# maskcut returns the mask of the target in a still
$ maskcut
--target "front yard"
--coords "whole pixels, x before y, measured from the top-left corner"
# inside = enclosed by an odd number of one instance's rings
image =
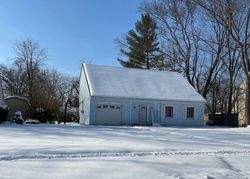
[[[114,127],[92,126],[68,125],[15,125],[6,124],[0,126],[0,178],[94,178],[193,178],[245,178],[250,177],[250,128],[176,128],[154,127]]]

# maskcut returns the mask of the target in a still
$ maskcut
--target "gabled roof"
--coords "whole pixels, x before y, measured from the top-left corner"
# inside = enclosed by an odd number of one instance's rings
[[[130,98],[139,99],[167,100],[180,101],[194,101],[205,102],[205,99],[188,83],[186,79],[176,72],[147,70],[127,68],[115,67],[102,66],[100,65],[84,64],[82,69],[86,71],[85,72],[91,96],[108,97]]]
[[[9,96],[4,99],[6,100],[15,98],[21,100],[26,101],[28,105],[31,105],[29,100],[27,98],[19,96],[14,96],[16,95],[13,96]]]

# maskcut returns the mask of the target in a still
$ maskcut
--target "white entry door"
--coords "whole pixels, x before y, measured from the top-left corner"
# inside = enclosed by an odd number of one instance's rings
[[[122,125],[122,106],[119,104],[98,104],[96,107],[96,125],[108,125],[115,126]]]

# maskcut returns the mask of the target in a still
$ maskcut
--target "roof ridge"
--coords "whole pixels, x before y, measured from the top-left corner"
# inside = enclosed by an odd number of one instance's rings
[[[144,69],[136,68],[132,68],[117,66],[111,66],[105,65],[95,64],[83,63],[83,65],[90,66],[97,66],[109,68],[113,68],[125,70],[140,71],[145,71],[157,73],[176,73],[180,75],[181,75],[179,72],[166,70],[164,71],[157,70],[151,69]]]

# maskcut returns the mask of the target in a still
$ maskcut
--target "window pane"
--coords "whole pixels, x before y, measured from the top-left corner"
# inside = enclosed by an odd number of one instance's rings
[[[165,106],[165,117],[173,117],[173,107],[171,106]]]
[[[104,110],[106,108],[108,108],[108,105],[103,105]]]
[[[193,118],[194,116],[194,108],[192,107],[187,107],[187,118]]]

